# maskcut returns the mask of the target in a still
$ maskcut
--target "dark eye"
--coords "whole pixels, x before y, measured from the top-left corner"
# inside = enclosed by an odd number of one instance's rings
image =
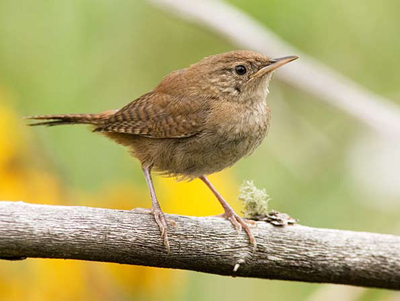
[[[247,71],[246,67],[242,65],[239,65],[235,67],[235,72],[239,75],[244,75]]]

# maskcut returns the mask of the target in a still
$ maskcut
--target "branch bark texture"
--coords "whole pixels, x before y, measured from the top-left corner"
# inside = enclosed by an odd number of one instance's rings
[[[173,215],[167,215],[171,250],[168,254],[162,242],[158,228],[150,214],[142,212],[83,207],[39,205],[2,201],[0,205],[0,258],[5,259],[21,259],[29,257],[75,259],[181,269],[224,275],[259,278],[347,284],[361,286],[400,289],[400,237],[390,235],[312,228],[299,225],[276,227],[264,222],[258,222],[252,227],[258,243],[256,251],[249,243],[245,233],[238,235],[230,223],[222,218],[214,217],[193,217]]]

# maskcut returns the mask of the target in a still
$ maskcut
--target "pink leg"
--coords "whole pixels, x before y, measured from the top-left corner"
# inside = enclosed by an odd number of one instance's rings
[[[152,203],[152,207],[151,211],[154,216],[156,222],[161,232],[161,235],[163,239],[164,244],[168,251],[169,254],[170,250],[170,246],[168,241],[167,232],[167,223],[156,196],[151,176],[151,167],[142,166],[142,168],[150,194],[151,199]]]
[[[237,215],[233,209],[218,192],[209,181],[206,177],[207,176],[203,176],[199,178],[207,185],[216,197],[221,204],[224,209],[224,213],[221,216],[227,219],[231,222],[238,232],[239,233],[242,229],[243,228],[246,232],[249,238],[250,243],[256,248],[256,242],[254,237],[249,227],[243,219],[238,215]]]

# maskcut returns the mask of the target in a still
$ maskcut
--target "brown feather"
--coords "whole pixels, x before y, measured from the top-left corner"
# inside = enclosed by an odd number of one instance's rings
[[[93,131],[100,132],[112,132],[138,135],[150,138],[181,138],[193,136],[201,132],[205,124],[209,111],[209,103],[199,100],[198,102],[188,98],[183,98],[159,93],[151,92],[146,94],[119,110]]]
[[[100,125],[112,114],[116,112],[112,110],[108,111],[98,114],[63,114],[45,115],[41,115],[31,116],[25,117],[25,119],[34,120],[43,120],[45,121],[29,124],[31,126],[41,126],[43,125],[48,126],[52,126],[70,124],[85,124]]]

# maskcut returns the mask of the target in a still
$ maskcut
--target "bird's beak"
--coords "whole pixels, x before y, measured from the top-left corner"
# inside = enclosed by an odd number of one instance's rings
[[[264,75],[275,70],[280,67],[288,63],[297,59],[298,59],[298,56],[285,56],[287,57],[283,57],[274,59],[270,59],[268,65],[262,68],[255,73],[251,76],[252,78],[257,77],[263,76]]]

